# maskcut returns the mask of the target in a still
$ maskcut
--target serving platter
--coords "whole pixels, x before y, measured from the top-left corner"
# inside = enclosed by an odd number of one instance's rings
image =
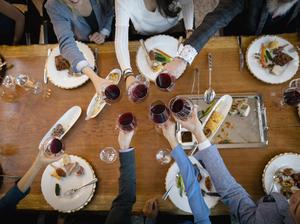
[[[247,100],[250,107],[250,114],[246,117],[242,117],[238,115],[228,115],[213,137],[211,138],[211,142],[217,145],[218,148],[263,148],[267,146],[268,142],[268,136],[267,132],[268,130],[267,122],[266,109],[264,105],[262,96],[257,93],[230,93],[229,95],[232,97],[233,101],[243,99]],[[181,95],[182,97],[186,97],[190,99],[194,104],[198,106],[199,111],[208,109],[209,105],[204,102],[203,95]],[[183,146],[184,149],[192,149],[197,143],[193,137],[193,140],[185,143]],[[182,132],[187,132],[181,125],[177,123],[176,128],[176,136],[180,137]],[[199,120],[203,123],[208,119],[210,113]],[[216,100],[220,99],[221,95],[217,95]]]

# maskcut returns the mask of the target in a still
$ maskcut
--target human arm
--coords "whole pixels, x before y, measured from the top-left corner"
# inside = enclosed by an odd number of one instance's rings
[[[23,35],[24,31],[25,23],[25,16],[15,7],[9,3],[3,0],[0,0],[0,13],[1,13],[15,21],[15,28],[14,33],[13,44],[17,44],[21,39]]]
[[[134,133],[133,131],[127,132],[120,131],[118,139],[120,147],[120,151],[119,155],[120,161],[120,170],[119,185],[119,189],[118,196],[114,200],[112,204],[111,210],[109,213],[105,223],[107,224],[114,223],[114,224],[119,223],[130,223],[132,207],[136,200],[136,183],[135,160],[135,154],[134,149],[129,147],[132,138]]]
[[[182,14],[184,22],[185,30],[186,30],[187,38],[188,38],[192,31],[194,26],[194,5],[193,0],[180,0],[180,2],[182,6]]]
[[[104,24],[100,32],[102,34],[106,36],[107,38],[110,35],[112,26],[112,23],[114,15],[114,8],[113,6],[109,12],[106,12],[104,19]]]

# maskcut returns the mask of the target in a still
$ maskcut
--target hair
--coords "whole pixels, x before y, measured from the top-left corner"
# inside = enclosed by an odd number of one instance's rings
[[[180,5],[179,4],[178,0],[156,0],[157,6],[160,13],[165,17],[169,17],[173,18],[178,16],[178,15],[181,11],[182,10]]]

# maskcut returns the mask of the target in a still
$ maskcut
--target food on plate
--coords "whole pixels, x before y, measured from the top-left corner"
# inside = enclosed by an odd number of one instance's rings
[[[55,194],[56,196],[60,196],[61,192],[61,188],[59,184],[57,182],[55,185]]]
[[[218,111],[214,111],[209,119],[206,124],[204,128],[204,134],[208,137],[217,130],[218,127],[223,118],[224,118],[222,114],[221,115]]]
[[[151,67],[154,72],[160,72],[163,68],[163,67],[166,63],[171,62],[173,58],[169,55],[161,50],[159,49],[155,48],[149,52],[149,56],[151,61],[152,61],[152,65]]]
[[[204,117],[209,114],[216,102],[216,99],[214,99],[208,106],[205,110],[198,111],[198,118],[199,120],[203,118]]]
[[[300,190],[300,172],[297,173],[294,169],[290,168],[281,168],[275,172],[275,177],[274,181],[280,185],[280,191],[286,198],[290,198],[293,193],[298,190]]]
[[[198,168],[197,164],[193,164],[194,168],[197,170],[198,170],[197,180],[200,184],[200,182],[203,178],[200,171],[199,166]]]
[[[63,128],[62,124],[57,124],[53,129],[51,135],[53,137],[60,138],[65,132],[64,128]]]
[[[248,101],[245,97],[245,99],[235,99],[232,104],[231,108],[229,112],[230,115],[234,115],[238,114],[243,117],[247,117],[249,115],[250,111],[250,104],[249,106]]]
[[[261,45],[260,52],[255,54],[255,58],[257,58],[259,62],[262,67],[263,68],[268,70],[270,74],[276,75],[280,75],[284,69],[285,64],[286,65],[294,59],[291,56],[284,52],[285,47],[289,46],[288,45],[284,45],[280,46],[278,41],[275,40]]]
[[[212,189],[212,182],[209,176],[208,175],[205,179],[205,185],[208,191],[211,191]]]
[[[108,79],[113,82],[115,83],[119,83],[118,82],[120,78],[120,74],[118,73],[110,73]]]
[[[185,192],[185,188],[182,176],[178,173],[178,175],[176,177],[176,184],[178,189],[179,187],[179,192],[181,197],[182,197],[184,192]]]
[[[55,56],[55,64],[56,68],[58,71],[67,70],[70,68],[70,63],[61,55],[57,55],[59,56]]]

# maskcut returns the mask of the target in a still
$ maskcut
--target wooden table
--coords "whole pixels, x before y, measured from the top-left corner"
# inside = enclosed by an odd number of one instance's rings
[[[220,37],[211,39],[182,77],[176,83],[175,91],[168,93],[160,92],[152,83],[150,89],[150,95],[146,101],[140,104],[130,103],[124,93],[124,81],[120,82],[123,96],[120,102],[104,109],[102,113],[94,119],[85,122],[86,108],[95,91],[90,82],[75,90],[66,90],[55,87],[50,82],[49,86],[54,92],[48,101],[29,94],[22,97],[16,103],[7,103],[0,100],[0,161],[5,173],[10,174],[22,175],[31,164],[37,153],[39,143],[42,137],[64,112],[74,105],[79,105],[83,109],[83,113],[77,122],[64,138],[68,153],[81,156],[91,163],[100,181],[93,199],[85,209],[91,211],[106,211],[110,209],[111,203],[118,192],[119,162],[109,165],[99,161],[99,150],[106,146],[113,146],[117,149],[117,131],[115,130],[116,118],[122,112],[131,111],[136,115],[138,122],[138,128],[132,144],[136,149],[137,193],[137,200],[133,212],[140,212],[146,200],[154,196],[160,196],[165,192],[164,183],[168,166],[162,166],[155,161],[155,153],[160,148],[168,148],[169,146],[166,140],[156,132],[152,123],[148,118],[148,109],[151,102],[157,99],[161,99],[166,102],[173,96],[179,94],[190,94],[193,78],[193,70],[197,65],[200,69],[200,88],[202,93],[207,87],[207,53],[212,52],[214,59],[213,86],[217,93],[239,92],[250,92],[257,91],[263,95],[267,111],[269,130],[269,146],[265,148],[251,149],[220,149],[221,154],[230,172],[255,200],[263,195],[261,180],[261,175],[265,165],[276,154],[284,152],[300,152],[300,124],[296,109],[286,106],[280,107],[281,91],[288,83],[280,85],[269,85],[258,80],[246,69],[241,73],[239,69],[239,61],[236,37]],[[42,46],[35,45],[15,47],[1,46],[0,51],[14,67],[8,73],[13,74],[22,72],[42,81],[43,69],[48,48],[53,46]],[[52,210],[43,197],[41,192],[39,175],[34,182],[29,195],[19,204],[18,208],[25,209]],[[101,76],[105,76],[113,68],[118,67],[113,43],[107,43],[101,46],[97,46],[100,50],[100,70]],[[180,213],[169,200],[160,203],[160,210],[165,212]],[[212,215],[223,214],[228,210],[220,202],[212,211]],[[133,64],[138,43],[132,41],[130,48]],[[292,43],[296,43],[296,34],[282,35]],[[253,38],[249,37],[242,40],[245,49]],[[299,70],[296,77],[300,76]]]

